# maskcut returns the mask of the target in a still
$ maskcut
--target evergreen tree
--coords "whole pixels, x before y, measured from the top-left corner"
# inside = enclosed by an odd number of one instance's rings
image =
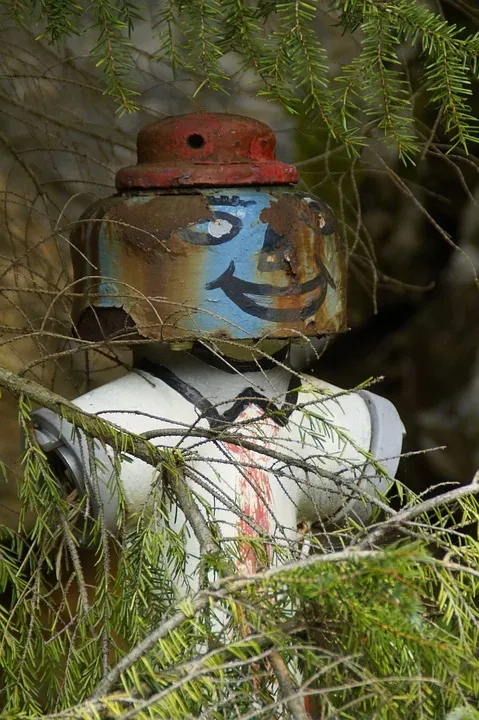
[[[184,479],[194,474],[194,456],[157,445],[86,413],[34,381],[0,368],[0,387],[17,397],[19,418],[26,439],[20,495],[24,514],[16,531],[3,526],[0,552],[1,718],[231,718],[288,717],[305,720],[302,696],[312,696],[319,718],[341,718],[477,720],[478,673],[477,540],[465,530],[478,521],[478,475],[465,487],[448,489],[433,498],[420,497],[396,483],[403,509],[395,511],[384,497],[379,502],[370,524],[362,528],[351,520],[344,528],[311,536],[311,554],[247,577],[236,577],[230,560],[240,552],[234,541],[218,545],[213,511],[189,493]],[[478,72],[479,35],[450,24],[418,0],[333,0],[322,8],[346,33],[356,33],[358,54],[331,79],[328,57],[314,30],[320,8],[316,1],[164,0],[157,8],[158,57],[170,62],[175,72],[197,77],[197,94],[206,88],[229,93],[233,83],[221,59],[234,50],[243,69],[253,70],[261,80],[260,94],[288,109],[356,158],[372,139],[382,138],[406,162],[413,162],[422,144],[416,112],[418,94],[437,111],[452,150],[467,152],[479,133],[467,101]],[[51,464],[36,443],[30,421],[33,406],[49,408],[110,447],[119,459],[127,453],[157,467],[161,481],[153,488],[148,509],[125,527],[120,507],[118,538],[108,538],[99,515],[92,528],[89,552],[96,562],[96,587],[86,587],[79,527],[87,511],[80,500],[63,492]],[[5,2],[4,12],[56,44],[76,32],[95,36],[94,57],[121,112],[136,109],[131,36],[144,11],[137,3],[97,0],[85,6],[69,1]],[[199,533],[204,551],[198,567],[205,579],[201,591],[181,601],[176,598],[175,579],[184,572],[184,536],[171,531],[166,505],[175,503],[188,518],[184,532]],[[304,407],[314,444],[328,422]],[[414,48],[421,72],[412,82],[403,49]],[[264,558],[264,541],[250,541],[260,563]],[[277,457],[294,474],[295,458]],[[312,458],[307,469],[314,476],[322,473]],[[30,510],[36,517],[32,528],[24,519]]]
[[[162,0],[155,7],[155,22],[152,29],[157,35],[157,59],[169,61],[175,71],[185,71],[198,77],[197,95],[205,86],[224,93],[231,89],[231,78],[221,61],[227,53],[236,52],[243,69],[251,69],[262,79],[259,94],[279,103],[295,114],[304,109],[315,126],[324,126],[335,141],[344,144],[354,156],[374,130],[378,130],[387,142],[393,143],[403,160],[411,160],[418,146],[414,117],[415,96],[419,91],[426,95],[425,102],[436,107],[453,149],[458,146],[464,149],[477,140],[477,124],[468,104],[472,81],[478,77],[479,33],[470,34],[463,28],[449,23],[419,0],[331,0],[323,3],[311,0]],[[107,79],[106,92],[117,100],[120,110],[135,110],[135,89],[130,70],[133,66],[131,35],[136,25],[143,17],[144,6],[136,2],[100,0],[85,4],[62,0],[19,2],[6,0],[6,10],[18,24],[43,27],[39,36],[57,44],[70,35],[87,33],[95,38],[93,56]],[[329,16],[346,33],[356,33],[358,51],[353,60],[342,67],[339,75],[330,80],[328,57],[313,28],[323,16]],[[404,48],[414,48],[420,57],[421,74],[413,87],[404,54]]]

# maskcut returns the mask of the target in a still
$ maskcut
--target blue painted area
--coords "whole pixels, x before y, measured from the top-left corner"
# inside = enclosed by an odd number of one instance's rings
[[[312,331],[311,321],[320,306],[332,295],[336,298],[335,281],[313,248],[317,238],[313,229],[284,238],[267,222],[259,218],[266,208],[272,218],[279,194],[266,188],[216,188],[201,191],[213,213],[213,219],[187,226],[179,211],[173,222],[174,231],[169,241],[174,252],[165,261],[158,253],[153,260],[153,267],[148,269],[150,287],[158,287],[156,295],[167,294],[166,302],[158,311],[169,318],[174,304],[174,320],[187,336],[226,335],[237,338],[256,338],[293,327]],[[90,283],[100,295],[92,304],[102,307],[124,307],[128,312],[134,303],[135,293],[120,282],[122,277],[137,277],[137,267],[131,274],[120,264],[131,261],[125,247],[122,225],[115,225],[115,213],[109,215],[108,204],[95,213],[95,221],[87,225],[85,240],[87,258],[98,255],[99,269],[86,268],[85,275],[102,275]],[[147,205],[156,197],[161,198],[156,205],[156,213],[169,202],[168,195],[149,193],[121,198],[121,205]],[[310,265],[301,272],[302,282],[294,281],[287,254],[306,259]],[[299,214],[301,223],[302,210],[292,203],[290,212]],[[184,194],[184,202],[188,203],[188,195]]]
[[[227,297],[221,288],[207,289],[207,285],[213,282],[229,268],[234,261],[234,276],[245,280],[256,283],[258,259],[264,243],[267,224],[260,220],[260,215],[263,209],[269,207],[274,200],[269,194],[252,190],[244,191],[237,190],[218,190],[205,192],[208,198],[210,206],[217,220],[196,225],[194,231],[202,234],[206,239],[209,234],[214,240],[221,241],[222,237],[229,238],[225,241],[209,245],[202,278],[198,278],[202,283],[205,300],[200,307],[207,312],[195,315],[191,328],[200,324],[203,331],[208,333],[229,327],[235,335],[246,338],[260,336],[272,328],[272,323],[245,312],[235,303]],[[262,298],[265,305],[270,303],[269,298]],[[233,216],[232,220],[228,222],[227,216]],[[231,201],[226,205],[226,198]]]
[[[115,278],[117,275],[115,268],[114,258],[112,253],[108,246],[107,233],[111,234],[112,230],[108,227],[108,223],[101,222],[98,234],[98,243],[99,265],[101,269],[101,275],[107,278]],[[117,282],[106,279],[101,279],[98,286],[98,292],[101,293],[101,306],[106,307],[121,307],[125,301],[118,294],[122,289]]]
[[[85,276],[93,275],[94,276],[100,276],[107,275],[104,264],[108,257],[104,247],[105,239],[103,223],[100,224],[99,241],[99,267],[94,267],[90,264],[92,256],[91,252],[92,237],[92,230],[98,228],[98,223],[88,223],[86,230],[86,253],[85,251],[86,258],[90,259],[90,262],[85,261]],[[96,279],[88,283],[94,286],[96,292],[101,293],[101,296],[95,299],[95,305],[101,307],[109,307],[121,305],[121,301],[111,296],[117,291],[113,282]]]

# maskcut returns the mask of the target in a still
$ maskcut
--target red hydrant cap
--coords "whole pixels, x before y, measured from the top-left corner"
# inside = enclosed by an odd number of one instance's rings
[[[137,141],[138,165],[121,169],[116,176],[116,186],[118,190],[213,186],[221,187],[249,185],[278,185],[296,183],[298,170],[293,166],[276,160],[275,155],[276,138],[270,127],[262,122],[243,116],[207,112],[168,117],[146,126],[140,131]]]

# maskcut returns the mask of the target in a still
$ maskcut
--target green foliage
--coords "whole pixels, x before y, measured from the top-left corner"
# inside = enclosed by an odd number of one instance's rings
[[[36,443],[30,427],[31,403],[26,394],[19,402],[19,422],[25,437],[20,523],[16,531],[0,526],[0,718],[212,718],[276,718],[281,702],[273,655],[279,652],[296,693],[313,698],[320,718],[479,720],[475,707],[479,694],[477,541],[462,530],[479,519],[479,508],[474,493],[425,510],[422,499],[397,484],[398,495],[408,510],[421,509],[390,536],[380,511],[387,512],[386,498],[378,498],[370,529],[355,523],[307,538],[313,555],[279,544],[262,535],[221,540],[213,509],[198,492],[193,497],[218,548],[192,561],[185,555],[186,538],[195,532],[190,521],[173,528],[172,519],[177,503],[172,483],[183,475],[202,486],[193,451],[175,452],[141,441],[157,473],[146,508],[138,517],[128,518],[119,478],[119,464],[136,451],[140,439],[99,418],[94,423],[95,443],[109,441],[115,469],[110,480],[119,497],[118,536],[107,533],[95,480],[99,469],[90,441],[87,463],[93,490],[80,499]],[[314,0],[163,0],[155,9],[156,59],[170,63],[177,76],[194,78],[197,90],[233,91],[226,55],[259,80],[259,94],[306,118],[310,128],[336,146],[339,169],[354,167],[358,153],[371,138],[383,138],[405,162],[413,161],[418,148],[416,98],[421,92],[439,115],[452,147],[466,148],[477,139],[477,125],[468,106],[472,80],[478,76],[479,37],[450,24],[418,0],[334,0],[324,7]],[[105,77],[105,90],[124,111],[135,109],[133,29],[143,20],[143,8],[134,2],[50,0],[6,1],[5,6],[17,23],[35,28],[36,36],[58,43],[77,33],[93,38],[93,58]],[[325,436],[347,441],[346,434],[323,413],[319,396],[314,407],[303,408],[302,439],[311,450],[310,475],[320,477],[324,470],[320,455]],[[315,30],[326,15],[343,32],[356,34],[357,53],[333,78],[328,55]],[[240,561],[247,543],[263,571],[246,578],[234,574],[231,560]],[[200,590],[179,596],[178,586],[187,587],[190,575],[201,577]],[[405,49],[415,54],[421,75],[411,81]],[[65,417],[79,430],[87,429],[82,415],[65,411]],[[364,539],[383,527],[385,550]],[[290,468],[278,460],[278,479],[295,472],[293,457]],[[268,569],[268,548],[286,567]],[[352,171],[345,182],[350,196],[357,191]],[[94,566],[93,583],[84,578],[89,564]],[[211,469],[221,487],[221,468]],[[105,683],[118,666],[121,670],[111,683]],[[359,243],[357,228],[349,245]],[[92,518],[93,502],[101,510]],[[340,182],[330,193],[344,191]]]
[[[0,624],[1,718],[185,718],[277,717],[278,683],[272,670],[278,652],[292,682],[316,703],[318,717],[345,720],[359,717],[392,720],[412,717],[475,720],[474,700],[479,694],[479,660],[476,653],[479,625],[477,555],[479,543],[460,529],[479,517],[475,492],[456,496],[454,516],[447,504],[423,509],[423,500],[398,486],[415,522],[406,523],[410,533],[381,550],[361,550],[367,530],[353,522],[337,531],[310,537],[312,555],[276,548],[286,565],[268,568],[264,543],[271,546],[272,538],[242,537],[222,541],[215,552],[204,553],[193,570],[185,553],[186,533],[195,532],[188,520],[173,529],[174,487],[186,469],[195,477],[194,453],[163,448],[158,472],[143,513],[122,525],[120,535],[112,538],[104,531],[101,511],[96,520],[90,517],[88,496],[82,501],[62,485],[50,459],[39,448],[30,429],[31,403],[23,396],[19,403],[19,419],[25,434],[23,505],[35,509],[36,520],[30,529],[21,523],[17,532],[3,528],[0,561]],[[313,407],[304,406],[304,443],[320,449],[322,436],[334,434],[344,441],[344,430],[335,427],[321,409],[321,397]],[[243,577],[232,571],[231,558],[240,558],[247,541],[265,570]],[[135,450],[136,439],[102,420],[98,432],[118,432],[114,444],[118,460]],[[177,587],[187,585],[187,572],[202,576],[200,590],[179,597]],[[215,538],[214,514],[200,495],[194,496]],[[85,554],[96,566],[94,587],[85,584]],[[117,661],[123,662],[121,675],[104,685]],[[442,553],[433,555],[427,548],[432,542]],[[369,533],[382,526],[378,515]]]
[[[332,139],[346,148],[355,157],[368,139],[377,134],[394,147],[405,162],[413,160],[418,148],[415,112],[415,97],[419,90],[439,115],[452,147],[459,146],[465,150],[478,139],[477,124],[468,104],[472,81],[479,73],[479,33],[468,34],[465,29],[449,23],[419,0],[331,0],[323,5],[316,0],[194,0],[162,0],[155,9],[154,32],[158,34],[156,59],[170,63],[175,71],[196,79],[196,95],[204,88],[227,92],[232,90],[232,78],[223,59],[235,52],[240,69],[254,71],[260,81],[259,94],[279,103],[293,113],[306,112],[313,127],[326,129]],[[87,4],[70,0],[8,0],[6,4],[11,17],[30,27],[41,22],[44,28],[39,36],[57,43],[74,34],[87,34],[96,39],[93,53],[106,78],[106,93],[115,98],[121,110],[134,110],[136,92],[133,79],[134,49],[129,38],[133,29],[143,21],[145,8],[137,2],[122,0],[96,0]],[[353,33],[357,41],[356,57],[344,64],[336,78],[332,76],[327,52],[317,35],[317,29],[327,16],[342,32]],[[416,88],[411,83],[406,50],[415,53],[422,75]]]

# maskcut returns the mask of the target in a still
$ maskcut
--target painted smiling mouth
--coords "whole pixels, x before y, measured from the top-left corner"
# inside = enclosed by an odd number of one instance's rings
[[[294,286],[280,287],[268,284],[261,284],[243,280],[234,276],[236,264],[232,260],[227,269],[218,277],[205,285],[206,290],[221,289],[227,297],[246,313],[262,319],[274,322],[291,322],[304,320],[315,314],[324,301],[329,287],[335,289],[335,282],[325,266],[321,262],[321,270],[316,277],[300,285]],[[312,293],[316,293],[307,303],[296,308],[279,308],[263,305],[249,297],[254,296],[268,298],[291,297],[295,296],[299,298]]]

